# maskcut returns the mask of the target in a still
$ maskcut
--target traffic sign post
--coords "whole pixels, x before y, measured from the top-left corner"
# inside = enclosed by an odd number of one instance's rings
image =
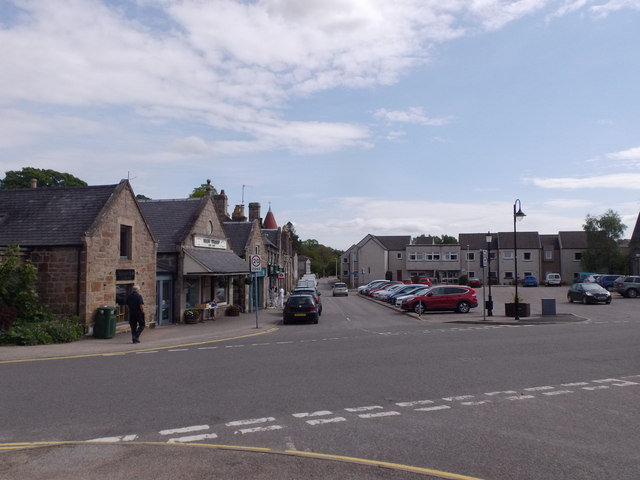
[[[257,273],[261,272],[261,259],[260,255],[251,255],[250,260],[250,270],[253,275],[252,287],[252,291],[254,300],[254,306],[256,318],[256,329],[260,328],[259,327],[258,316],[258,289],[257,280],[258,278]]]

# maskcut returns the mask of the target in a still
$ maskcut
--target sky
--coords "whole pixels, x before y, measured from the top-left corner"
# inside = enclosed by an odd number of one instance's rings
[[[292,221],[299,236],[343,251],[367,235],[456,235],[460,233],[513,231],[513,207],[518,199],[526,216],[517,230],[545,233],[581,229],[586,216],[616,211],[628,227],[624,237],[630,238],[640,207],[640,0],[59,0],[0,0],[0,174],[28,166],[70,173],[92,185],[114,184],[127,177],[136,193],[155,199],[184,198],[209,178],[216,189],[226,191],[230,206],[259,201],[263,217],[271,207],[279,226]]]

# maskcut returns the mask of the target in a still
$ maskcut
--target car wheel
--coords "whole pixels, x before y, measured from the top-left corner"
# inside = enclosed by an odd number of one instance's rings
[[[314,324],[318,324],[319,320],[317,317],[316,317],[313,322]]]
[[[610,304],[612,300],[610,297],[609,299],[607,299],[605,303],[608,304]]]
[[[627,292],[627,297],[631,298],[635,298],[639,295],[638,294],[637,290],[633,289],[629,289]]]
[[[417,302],[414,307],[414,312],[418,314],[419,315],[421,315],[425,310],[424,306],[422,302]]]
[[[287,319],[284,319],[283,317],[283,325],[287,325],[288,323]]]
[[[567,299],[569,303],[573,303],[573,299],[571,295],[569,293],[567,296]]]
[[[582,304],[586,305],[588,303],[587,298],[588,297],[584,296],[582,298]]]
[[[467,302],[463,301],[459,303],[457,307],[457,312],[460,313],[468,313],[470,310],[470,304]]]

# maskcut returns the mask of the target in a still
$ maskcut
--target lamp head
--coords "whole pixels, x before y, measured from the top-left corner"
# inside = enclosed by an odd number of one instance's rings
[[[488,232],[486,235],[485,239],[487,243],[490,243],[492,240],[492,235]]]

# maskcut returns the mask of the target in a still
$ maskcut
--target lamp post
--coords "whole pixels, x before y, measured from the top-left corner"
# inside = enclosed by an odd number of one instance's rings
[[[516,199],[513,206],[514,237],[514,260],[515,282],[515,320],[519,320],[519,308],[518,285],[517,255],[517,221],[521,221],[526,215],[522,212],[521,207],[521,203],[519,199]],[[516,206],[518,206],[518,209],[516,213]]]
[[[470,247],[471,246],[467,245],[467,267],[466,271],[467,275],[467,283],[469,279],[469,261]]]
[[[486,239],[488,251],[488,258],[487,262],[488,266],[488,274],[487,279],[489,286],[489,298],[487,304],[486,302],[487,315],[491,317],[493,315],[492,310],[493,310],[493,306],[491,288],[491,270],[490,266],[491,262],[491,246],[492,236],[490,232],[488,232],[485,239]]]

